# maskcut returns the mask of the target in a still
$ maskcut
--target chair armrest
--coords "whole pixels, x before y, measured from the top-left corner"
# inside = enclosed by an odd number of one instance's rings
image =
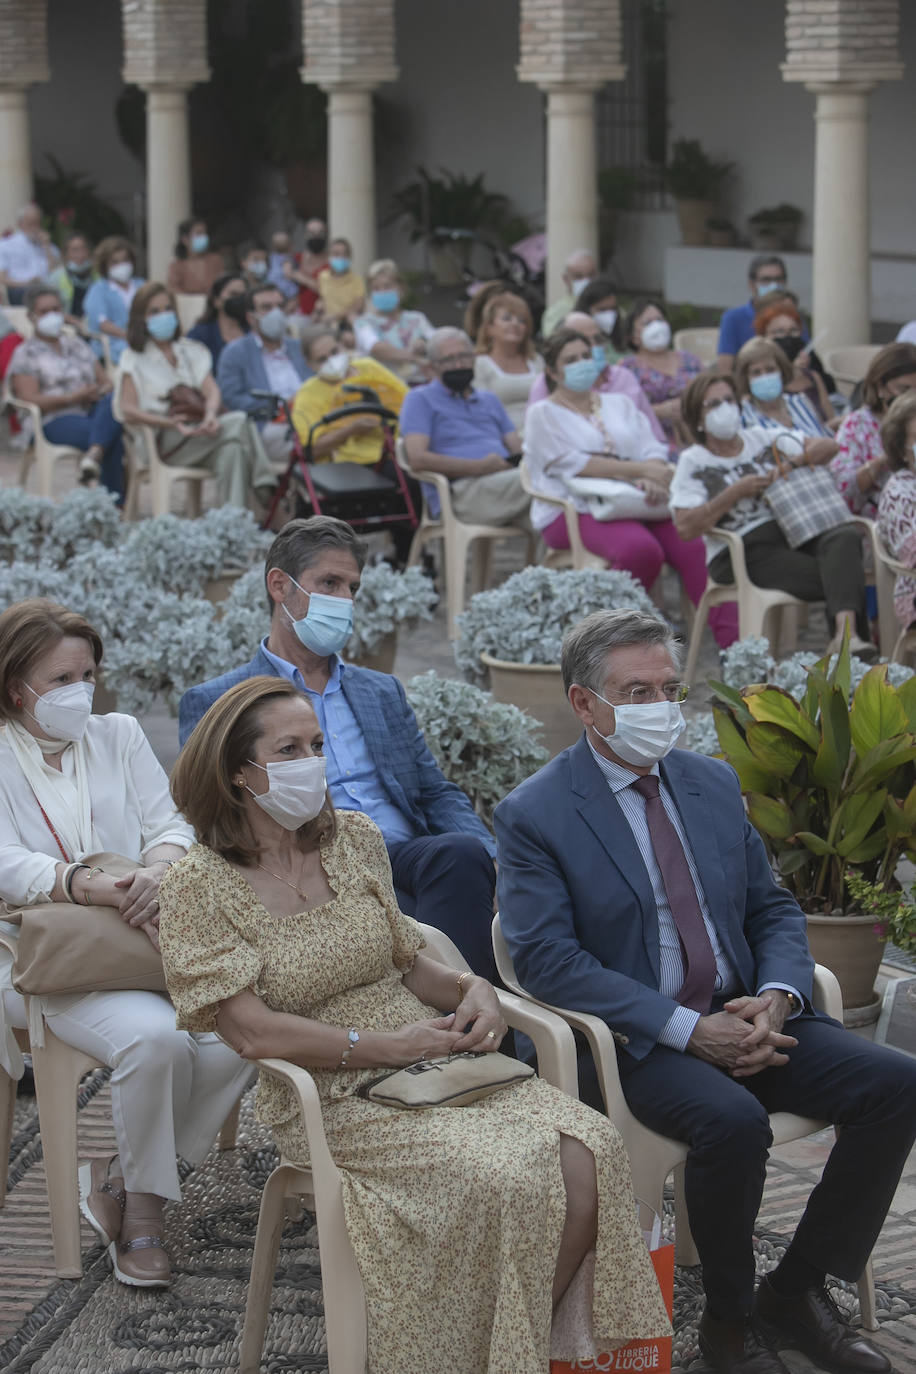
[[[570,499],[545,493],[537,489],[532,482],[530,472],[524,457],[518,466],[522,489],[533,498],[559,507],[565,511],[570,507],[575,511],[574,503]]]
[[[7,403],[19,410],[26,412],[32,419],[34,424],[40,428],[42,424],[42,412],[40,408],[35,402],[22,399],[16,396],[11,386],[7,386],[4,391],[4,398]]]
[[[14,961],[16,956],[18,942],[11,937],[1,932],[0,933],[0,948],[6,951]]]
[[[842,994],[838,980],[831,970],[824,966],[816,964],[813,977],[813,992],[812,1001],[816,1009],[824,1012],[842,1023],[843,1015]]]
[[[750,581],[747,573],[744,544],[740,535],[716,526],[710,532],[715,538],[724,541],[727,546],[731,558],[734,583],[739,584],[743,581]]]
[[[574,1098],[578,1097],[577,1059],[575,1043],[571,1028],[561,1017],[529,1000],[524,999],[513,993],[497,990],[497,995],[504,1018],[509,1026],[526,1034],[533,1042],[537,1056],[539,1077]]]
[[[321,1105],[317,1088],[311,1074],[304,1068],[281,1059],[265,1058],[256,1061],[260,1070],[280,1079],[291,1087],[298,1100],[309,1148],[310,1165],[316,1179],[334,1184],[337,1180],[337,1169],[329,1150],[324,1129]]]

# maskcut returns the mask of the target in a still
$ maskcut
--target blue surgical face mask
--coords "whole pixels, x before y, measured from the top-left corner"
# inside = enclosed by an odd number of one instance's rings
[[[202,254],[206,252],[209,246],[209,235],[206,233],[197,233],[191,239],[191,249],[196,254]]]
[[[565,365],[563,371],[564,385],[570,390],[578,392],[585,392],[590,389],[603,369],[604,364],[599,362],[593,357],[588,357]]]
[[[260,279],[266,276],[268,269],[268,265],[266,261],[262,259],[249,261],[245,269],[250,275]]]
[[[777,400],[783,393],[783,382],[780,374],[775,372],[752,378],[749,383],[751,393],[758,400],[764,402],[771,402]]]
[[[91,260],[83,263],[77,263],[71,260],[67,260],[66,265],[67,272],[72,276],[77,276],[89,273],[92,269],[92,265]]]
[[[178,328],[178,316],[171,308],[156,313],[147,318],[146,322],[148,331],[153,339],[159,342],[168,342],[174,338]]]
[[[756,295],[758,298],[769,294],[775,291],[781,291],[785,289],[785,283],[777,281],[764,281],[756,283]]]
[[[329,266],[334,273],[340,274],[344,274],[350,269],[351,259],[346,256],[331,256],[329,259]]]
[[[373,308],[380,313],[389,313],[397,309],[399,302],[399,292],[395,289],[371,291],[371,299]]]
[[[259,329],[264,338],[273,341],[281,339],[286,332],[287,322],[286,314],[279,306],[272,308],[263,315],[259,317],[258,324]]]
[[[290,581],[310,599],[306,616],[298,620],[293,617],[284,605],[282,609],[292,624],[294,630],[301,643],[312,652],[325,658],[343,649],[351,636],[353,625],[353,601],[349,598],[329,596],[313,592],[307,593],[294,578]]]
[[[599,364],[602,370],[607,366],[607,356],[604,344],[597,343],[592,346],[592,356],[595,362]]]

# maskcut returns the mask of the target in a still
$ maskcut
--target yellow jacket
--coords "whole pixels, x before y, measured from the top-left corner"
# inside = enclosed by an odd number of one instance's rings
[[[342,274],[334,274],[328,266],[320,271],[318,278],[320,296],[326,317],[339,317],[345,315],[356,306],[365,301],[366,289],[363,277],[351,270]]]
[[[370,387],[376,392],[382,405],[399,414],[407,389],[406,385],[383,365],[369,358],[358,357],[352,360],[350,371],[340,382],[328,382],[316,375],[308,379],[296,394],[292,411],[293,424],[301,440],[305,443],[312,425],[330,411],[359,401],[359,397],[342,390],[345,385],[362,385]],[[381,455],[382,432],[380,424],[373,430],[351,436],[322,461],[347,461],[369,464],[377,462]],[[350,422],[341,420],[316,431],[315,439]]]

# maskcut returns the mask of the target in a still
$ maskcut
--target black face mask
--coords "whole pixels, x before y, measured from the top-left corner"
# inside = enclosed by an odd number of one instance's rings
[[[223,312],[232,320],[242,325],[247,324],[247,314],[249,307],[246,295],[234,294],[225,300],[222,307]]]
[[[306,239],[305,244],[309,252],[313,254],[318,254],[324,251],[327,241],[326,237],[316,235]]]
[[[794,362],[798,355],[802,352],[805,347],[805,342],[800,336],[790,335],[783,336],[774,336],[771,341],[780,347],[789,360]]]
[[[442,383],[450,390],[460,395],[469,387],[473,379],[474,371],[472,367],[462,367],[447,370],[440,374]]]

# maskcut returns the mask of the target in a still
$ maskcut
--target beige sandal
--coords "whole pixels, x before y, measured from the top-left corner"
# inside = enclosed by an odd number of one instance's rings
[[[116,1278],[126,1285],[144,1287],[168,1287],[171,1281],[171,1264],[160,1235],[140,1235],[127,1240],[118,1240],[111,1243],[109,1252]]]
[[[117,1185],[111,1181],[111,1167],[119,1157],[115,1155],[108,1159],[95,1158],[78,1169],[80,1211],[90,1225],[105,1245],[111,1245],[120,1233],[126,1198],[122,1178],[116,1174]]]

